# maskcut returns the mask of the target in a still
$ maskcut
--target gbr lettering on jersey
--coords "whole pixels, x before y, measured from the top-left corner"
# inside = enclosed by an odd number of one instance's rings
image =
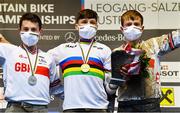
[[[22,55],[19,55],[20,60],[15,62],[14,67],[15,72],[18,72],[31,73],[31,70],[30,65],[28,61],[28,58],[25,56],[21,54]],[[49,70],[48,65],[44,57],[42,56],[38,56],[38,62],[35,72],[35,74],[38,74],[46,76],[49,78]]]

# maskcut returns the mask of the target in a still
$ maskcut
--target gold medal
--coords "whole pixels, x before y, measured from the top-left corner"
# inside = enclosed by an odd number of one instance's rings
[[[87,73],[85,72],[89,72],[90,68],[89,64],[82,64],[81,67],[81,71]]]
[[[88,63],[88,59],[90,51],[93,45],[94,40],[92,40],[90,44],[90,46],[87,52],[87,54],[85,58],[84,52],[79,42],[79,46],[81,50],[83,59],[82,57],[83,60],[83,63],[80,68],[81,68],[81,71],[85,73],[89,72],[90,68],[90,65]]]

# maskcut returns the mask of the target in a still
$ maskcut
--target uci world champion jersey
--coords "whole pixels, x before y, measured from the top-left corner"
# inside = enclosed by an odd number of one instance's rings
[[[89,72],[82,72],[80,68],[83,63],[83,59],[82,52],[79,45],[79,41],[75,43],[68,43],[62,44],[59,46],[49,51],[55,58],[56,59],[56,63],[60,65],[64,79],[64,91],[65,96],[63,106],[63,110],[70,109],[82,108],[101,109],[107,109],[108,102],[107,99],[107,95],[105,91],[104,85],[104,81],[107,76],[105,76],[105,72],[106,70],[110,70],[110,56],[111,52],[110,48],[104,45],[97,42],[94,42],[90,51],[88,59],[88,63],[90,66],[90,68]],[[85,57],[86,57],[88,50],[90,46],[90,43],[86,42],[80,42],[80,44],[83,50]]]
[[[38,50],[38,57],[35,74],[34,76],[38,79],[36,85],[32,86],[28,84],[28,79],[32,74],[29,62],[28,57],[25,50],[20,47],[10,44],[0,43],[0,58],[1,64],[3,68],[3,78],[5,90],[5,94],[4,94],[7,101],[11,101],[24,102],[32,104],[41,105],[47,105],[50,101],[49,88],[51,83],[52,86],[57,86],[60,82],[59,78],[56,75],[56,65],[54,61],[53,63],[52,57],[48,54],[40,50]],[[33,54],[29,53],[29,56],[32,64],[32,68],[34,68],[35,58],[36,60],[36,54]]]

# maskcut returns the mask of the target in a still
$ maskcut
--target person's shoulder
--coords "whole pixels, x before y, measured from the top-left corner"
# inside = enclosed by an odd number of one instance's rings
[[[156,43],[157,45],[157,37],[153,37],[147,40],[143,40],[141,43],[143,49],[144,47],[147,48],[153,48]]]
[[[103,49],[107,49],[111,50],[110,47],[105,44],[98,42],[96,42],[96,46],[98,46],[102,48]]]
[[[40,49],[38,49],[39,53],[39,56],[42,58],[51,59],[49,60],[53,59],[52,55],[49,53]]]
[[[73,47],[78,44],[74,43],[70,43],[72,42],[68,43],[63,43],[53,48],[48,50],[47,52],[50,54],[56,55],[54,54],[58,55],[56,54],[62,55],[60,54],[65,53],[63,52],[67,50],[66,49]]]
[[[41,54],[45,55],[48,55],[48,53],[40,49],[38,49],[38,54],[43,55]]]
[[[46,55],[44,56],[49,55],[51,55],[49,53],[40,49],[38,49],[38,53],[41,54]]]
[[[19,46],[13,45],[15,44],[5,43],[0,43],[0,47],[1,46],[8,48],[14,48],[14,49],[18,47]]]
[[[9,43],[0,43],[0,45],[9,46],[16,46],[16,45]]]
[[[100,45],[104,47],[109,47],[105,44],[100,42],[96,42],[97,45]]]
[[[67,42],[69,43],[63,43],[55,47],[56,48],[60,49],[63,48],[63,49],[69,47],[77,45],[78,44],[71,42]]]

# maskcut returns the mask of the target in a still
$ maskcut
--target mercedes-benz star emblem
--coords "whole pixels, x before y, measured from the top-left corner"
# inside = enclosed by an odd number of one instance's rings
[[[65,41],[68,42],[75,42],[76,38],[76,36],[74,32],[67,32],[65,35]]]

